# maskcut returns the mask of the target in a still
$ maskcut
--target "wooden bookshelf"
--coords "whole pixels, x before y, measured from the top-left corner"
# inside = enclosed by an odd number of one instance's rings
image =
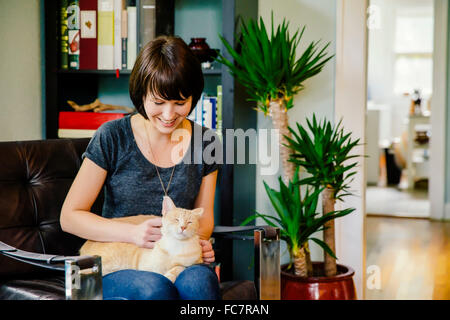
[[[131,70],[120,70],[118,79],[115,70],[60,70],[58,34],[59,30],[59,1],[51,0],[44,0],[45,12],[45,121],[44,125],[47,139],[57,138],[58,126],[58,115],[60,111],[72,111],[65,101],[72,100],[80,104],[90,103],[97,98],[110,96],[115,99],[119,99],[122,105],[133,107],[128,94],[128,84]],[[247,18],[257,18],[258,0],[156,0],[156,20],[155,31],[156,35],[169,34],[179,35],[189,44],[190,37],[198,37],[203,31],[209,32],[207,41],[212,48],[218,48],[228,59],[232,60],[219,40],[218,33],[220,33],[231,43],[235,43],[236,23],[238,17]],[[237,225],[252,213],[255,207],[255,196],[256,166],[224,164],[220,172],[216,194],[215,223],[222,225]],[[222,84],[223,96],[222,104],[223,112],[223,130],[238,128],[256,128],[256,113],[253,109],[253,105],[246,100],[248,97],[240,86],[234,83],[234,79],[226,69],[217,65],[214,69],[204,69],[205,89],[212,91],[218,84]],[[251,262],[253,251],[253,243],[233,243],[233,246],[223,244],[218,251],[222,265],[222,280],[252,278],[248,266]],[[140,10],[143,0],[136,0],[137,14],[137,53],[142,47],[140,29]],[[226,135],[223,134],[223,142],[226,146]],[[190,19],[193,11],[197,19]]]

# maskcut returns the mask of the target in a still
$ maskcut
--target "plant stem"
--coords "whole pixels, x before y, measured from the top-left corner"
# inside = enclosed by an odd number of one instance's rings
[[[313,274],[313,267],[311,259],[311,253],[310,255],[309,245],[308,241],[307,241],[304,246],[305,250],[305,260],[307,271],[308,276],[312,276]]]
[[[273,125],[274,128],[279,130],[280,135],[279,139],[280,153],[284,172],[283,177],[285,182],[293,180],[295,173],[295,164],[288,161],[292,152],[292,150],[284,145],[289,143],[284,136],[292,137],[291,133],[288,129],[289,124],[288,121],[288,116],[282,100],[272,100],[270,103],[270,109]],[[304,277],[312,275],[312,265],[308,243],[307,243],[300,249],[301,253],[294,257],[295,269],[295,274],[300,275]],[[299,187],[300,199],[301,197],[301,191]]]
[[[335,210],[335,206],[334,189],[326,187],[322,194],[322,198],[323,214],[331,212]],[[335,254],[335,227],[334,218],[324,224],[325,229],[323,235],[324,241]],[[336,275],[337,271],[336,260],[328,254],[329,253],[324,252],[324,266],[325,276],[330,277]]]
[[[282,100],[272,100],[270,103],[270,111],[272,118],[273,125],[274,129],[278,129],[280,135],[279,139],[280,153],[281,158],[283,167],[283,180],[287,183],[288,181],[293,179],[295,172],[295,164],[288,161],[293,150],[283,145],[288,143],[284,136],[292,137],[292,136],[288,128],[288,116],[284,105]]]
[[[302,277],[306,277],[308,276],[308,272],[306,264],[305,253],[305,249],[306,248],[302,247],[294,252],[293,251],[294,261],[294,271],[296,276]]]
[[[288,161],[293,151],[289,148],[285,146],[289,144],[284,135],[292,139],[292,135],[288,128],[289,124],[287,111],[281,99],[279,100],[274,100],[270,101],[270,111],[274,128],[279,130],[280,135],[279,140],[280,154],[283,167],[283,178],[286,183],[290,180],[292,181],[294,177],[296,167],[294,163]],[[301,250],[303,254],[294,257],[295,265],[295,273],[300,272],[301,276],[305,277],[313,273],[311,260],[308,243],[307,242]],[[301,190],[299,187],[299,195],[301,200]]]

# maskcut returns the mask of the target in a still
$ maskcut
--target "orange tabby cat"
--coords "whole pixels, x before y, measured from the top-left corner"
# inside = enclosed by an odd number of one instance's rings
[[[202,262],[202,250],[197,233],[199,228],[199,219],[203,213],[203,208],[199,208],[192,210],[177,208],[169,197],[164,197],[162,215],[161,239],[156,242],[153,249],[142,248],[130,243],[112,242],[100,242],[88,240],[80,249],[80,255],[97,255],[102,257],[102,274],[105,275],[119,270],[128,269],[132,269],[156,272],[165,276],[174,283],[176,278],[186,267]],[[129,216],[115,219],[134,224],[139,224],[147,220],[156,217],[147,215]]]

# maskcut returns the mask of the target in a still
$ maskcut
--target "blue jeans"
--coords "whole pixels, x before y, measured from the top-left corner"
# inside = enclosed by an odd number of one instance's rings
[[[221,300],[220,288],[217,277],[214,271],[206,265],[199,264],[187,268],[181,272],[174,283],[162,275],[157,273],[145,271],[131,270],[122,270],[111,273],[103,277],[103,298],[106,300],[171,300],[175,299],[190,300]]]

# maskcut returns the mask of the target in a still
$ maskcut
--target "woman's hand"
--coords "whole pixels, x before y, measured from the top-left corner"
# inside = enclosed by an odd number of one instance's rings
[[[202,247],[202,254],[203,262],[208,264],[211,263],[215,261],[215,254],[211,244],[208,240],[200,240],[200,243]]]
[[[154,243],[160,239],[162,235],[161,236],[162,217],[155,217],[150,219],[149,219],[140,224],[136,225],[133,231],[133,242],[139,247],[147,248],[151,249],[154,247]]]

